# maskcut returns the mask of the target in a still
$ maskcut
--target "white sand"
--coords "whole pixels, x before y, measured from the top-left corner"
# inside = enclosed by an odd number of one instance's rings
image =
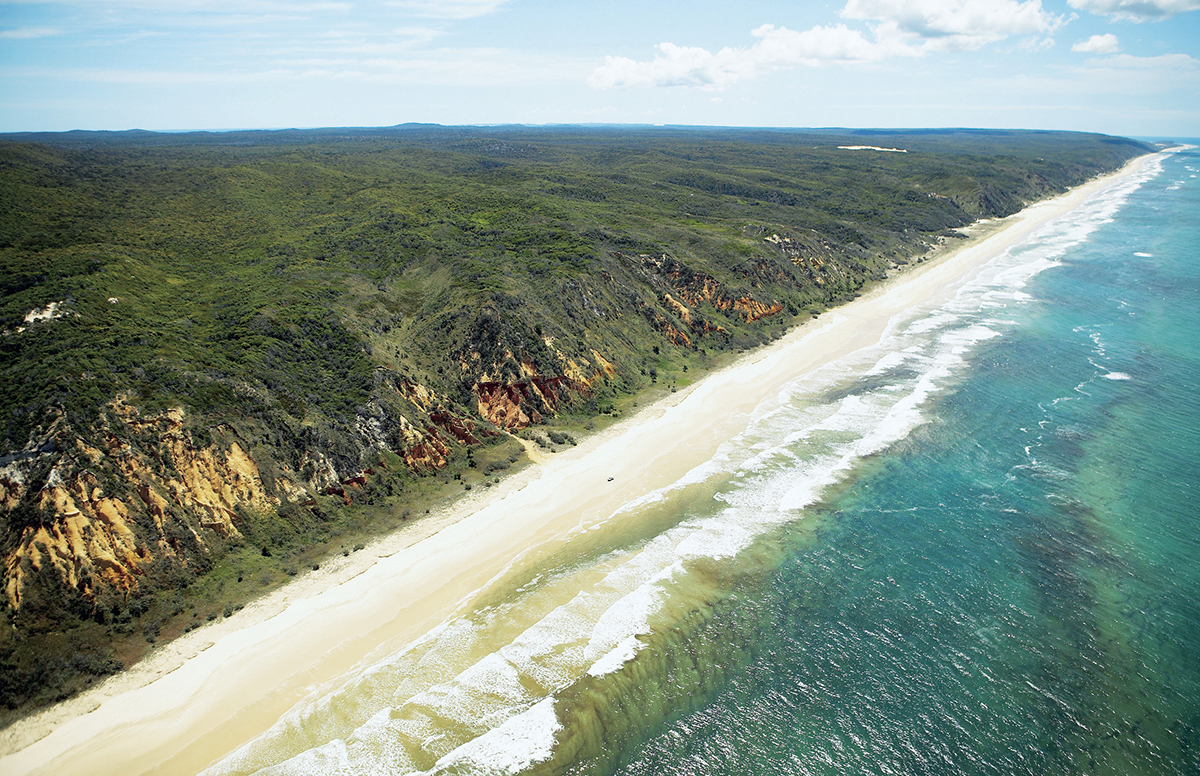
[[[1100,186],[1139,168],[1145,156],[1119,172],[989,225],[959,248],[907,272],[694,385],[660,401],[607,430],[474,496],[345,558],[335,559],[233,616],[180,637],[133,668],[78,697],[18,723],[0,734],[0,774],[192,774],[264,731],[288,709],[319,686],[335,680],[384,644],[391,648],[430,630],[500,574],[553,552],[573,531],[608,518],[619,506],[670,483],[711,456],[719,444],[744,429],[754,408],[795,378],[857,350],[879,342],[891,318],[905,310],[949,298],[977,268],[1053,218],[1072,210]]]
[[[861,145],[854,145],[852,146],[838,146],[838,149],[843,150],[869,150],[883,152],[907,153],[907,149],[887,148],[875,146]]]

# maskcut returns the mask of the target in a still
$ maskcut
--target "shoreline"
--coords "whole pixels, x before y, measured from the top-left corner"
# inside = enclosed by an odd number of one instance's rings
[[[506,574],[553,552],[579,531],[606,519],[620,506],[678,479],[744,426],[757,405],[793,379],[880,340],[897,313],[950,295],[977,268],[1050,220],[1073,209],[1099,187],[1136,172],[1150,155],[1131,160],[1121,171],[1087,182],[1056,198],[1036,203],[1008,218],[973,224],[967,239],[934,252],[923,261],[865,290],[860,298],[837,307],[674,393],[664,396],[543,463],[532,463],[494,487],[465,497],[347,557],[336,557],[230,617],[195,630],[154,651],[147,659],[78,696],[13,724],[0,734],[0,769],[7,773],[193,773],[264,731],[285,711],[386,646],[413,639],[449,617]]]

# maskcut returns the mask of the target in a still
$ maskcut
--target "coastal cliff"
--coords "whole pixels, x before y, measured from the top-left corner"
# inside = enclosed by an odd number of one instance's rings
[[[1000,216],[1117,166],[1145,149],[1133,141],[1064,133],[901,136],[913,153],[874,155],[837,148],[846,138],[807,134],[426,131],[367,131],[352,141],[288,136],[46,137],[39,143],[0,141],[1,357],[6,390],[0,420],[0,720],[70,693],[136,659],[155,643],[230,612],[259,592],[467,488],[488,487],[535,442],[552,449],[623,409],[644,391],[685,384],[731,354],[762,344],[944,244],[977,218]]]

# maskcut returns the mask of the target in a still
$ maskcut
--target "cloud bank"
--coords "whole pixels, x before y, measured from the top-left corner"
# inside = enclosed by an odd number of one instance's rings
[[[845,19],[866,23],[871,35],[843,24],[796,31],[768,24],[750,31],[759,41],[752,46],[739,48],[726,47],[716,52],[667,42],[658,44],[655,59],[648,61],[609,56],[587,81],[596,89],[647,86],[690,86],[714,89],[777,70],[799,67],[871,62],[894,57],[915,57],[930,52],[973,50],[1012,36],[1048,36],[1065,24],[1065,18],[1046,12],[1037,0],[850,0],[840,14]]]
[[[0,31],[0,39],[20,40],[33,39],[58,35],[61,31],[56,28],[44,27],[26,27]]]
[[[394,0],[383,4],[398,8],[421,17],[447,19],[465,19],[492,13],[496,11],[508,1],[506,0]]]
[[[606,57],[606,62],[589,77],[588,84],[597,88],[647,86],[694,86],[716,88],[772,71],[803,65],[815,66],[833,62],[864,62],[882,57],[882,49],[859,32],[842,25],[814,28],[801,32],[764,24],[751,32],[761,40],[750,48],[724,48],[715,53],[702,48],[678,46],[668,42],[657,44],[658,54],[653,61],[640,62],[624,57]]]
[[[1152,21],[1165,19],[1180,13],[1200,10],[1200,0],[1069,0],[1069,5],[1073,8],[1101,15],[1109,15],[1115,18],[1136,21]]]
[[[974,50],[1014,35],[1045,35],[1055,32],[1067,20],[1044,11],[1039,0],[933,0],[849,0],[841,13],[844,18],[873,22],[876,39],[899,41],[922,52],[932,51]]]
[[[1120,51],[1119,41],[1116,35],[1110,33],[1101,35],[1094,35],[1086,40],[1076,44],[1071,49],[1072,52],[1099,54],[1112,54]]]

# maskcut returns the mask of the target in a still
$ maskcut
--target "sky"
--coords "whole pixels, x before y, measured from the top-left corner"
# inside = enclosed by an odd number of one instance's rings
[[[271,0],[0,0],[0,132],[136,128],[162,130],[356,126],[387,126],[411,122],[450,124],[656,124],[776,127],[972,127],[1082,130],[1137,137],[1200,137],[1200,0],[840,0],[832,2],[716,0]]]

